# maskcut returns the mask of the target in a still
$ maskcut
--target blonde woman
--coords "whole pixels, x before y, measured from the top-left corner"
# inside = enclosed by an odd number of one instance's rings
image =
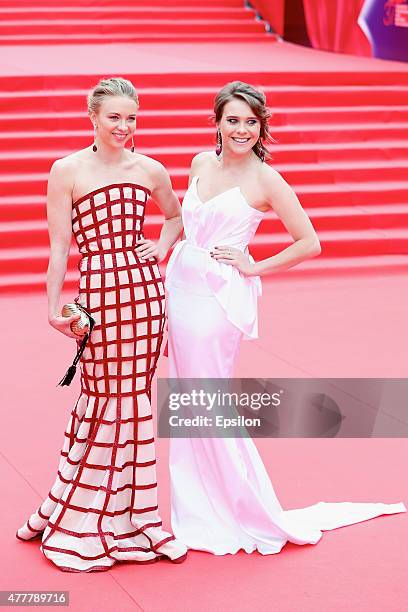
[[[149,563],[165,557],[177,563],[185,558],[187,548],[163,529],[158,511],[154,437],[150,402],[151,386],[161,345],[164,325],[164,289],[157,263],[163,259],[181,231],[180,206],[167,173],[161,164],[134,151],[133,137],[139,103],[136,91],[131,82],[120,77],[100,81],[88,96],[88,110],[95,132],[95,141],[90,146],[54,163],[48,183],[48,216],[51,250],[47,281],[50,325],[67,336],[75,337],[70,327],[75,318],[60,317],[60,294],[66,270],[67,258],[73,231],[81,255],[78,303],[87,309],[96,322],[82,357],[81,374],[81,394],[73,410],[66,431],[57,477],[48,496],[17,534],[20,539],[28,540],[40,535],[43,554],[63,571],[89,571],[106,570],[117,561]],[[165,219],[158,245],[142,237],[146,204],[149,196],[153,197],[164,214]]]

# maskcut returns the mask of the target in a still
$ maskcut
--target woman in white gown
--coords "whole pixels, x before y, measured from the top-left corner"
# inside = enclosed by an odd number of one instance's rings
[[[257,298],[261,291],[260,276],[285,269],[320,253],[320,245],[312,225],[292,189],[275,170],[263,162],[267,153],[263,143],[269,138],[267,120],[269,115],[263,94],[246,84],[237,81],[224,86],[215,99],[215,119],[217,127],[217,151],[198,154],[192,162],[189,187],[182,207],[185,238],[175,248],[168,265],[166,277],[169,325],[169,376],[173,378],[232,378],[241,339],[257,338]],[[282,509],[255,445],[250,438],[223,438],[188,437],[170,439],[170,466],[172,497],[172,526],[176,537],[191,548],[220,555],[244,550],[249,553],[257,550],[263,554],[278,553],[287,541],[298,544],[317,543],[323,531],[359,522],[381,515],[405,512],[404,503],[318,503],[310,507],[290,511]],[[248,255],[247,248],[265,212],[275,210],[295,242],[278,254],[256,263]]]

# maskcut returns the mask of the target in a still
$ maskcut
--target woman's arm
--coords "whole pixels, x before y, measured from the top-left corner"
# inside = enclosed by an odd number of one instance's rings
[[[309,218],[303,209],[294,191],[278,172],[269,167],[265,179],[269,196],[268,202],[294,240],[293,244],[273,256],[254,264],[253,275],[268,274],[287,269],[309,258],[317,256],[321,253],[320,243],[317,235]]]
[[[60,295],[66,272],[68,258],[72,235],[72,223],[71,219],[72,209],[72,187],[69,170],[65,160],[57,160],[53,165],[49,177],[47,195],[47,214],[50,245],[50,253],[47,276],[48,318],[51,326],[70,337],[78,337],[70,330],[70,324],[80,316],[63,317],[59,315],[59,305]]]
[[[263,180],[263,184],[266,190],[268,203],[278,216],[295,242],[275,255],[252,264],[243,252],[225,247],[218,248],[213,257],[225,263],[229,263],[235,266],[246,276],[266,275],[290,268],[311,257],[319,255],[321,251],[320,242],[309,218],[303,209],[294,191],[280,175],[280,174],[266,165]],[[227,251],[232,251],[231,256]]]
[[[138,241],[139,246],[135,249],[141,259],[145,259],[151,257],[157,257],[159,262],[164,260],[169,250],[178,239],[183,228],[181,214],[181,207],[177,196],[173,190],[170,178],[164,166],[155,160],[151,160],[152,164],[152,173],[154,180],[154,187],[151,195],[159,207],[165,218],[161,231],[159,240],[156,245],[153,241],[143,239]]]

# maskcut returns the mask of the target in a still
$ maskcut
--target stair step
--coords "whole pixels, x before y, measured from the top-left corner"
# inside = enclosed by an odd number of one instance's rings
[[[379,181],[366,181],[334,183],[296,184],[291,185],[297,194],[303,206],[307,208],[320,207],[327,207],[328,201],[333,206],[356,205],[367,205],[408,203],[408,180],[400,181]],[[31,173],[29,174],[0,174],[0,191],[5,198],[21,197],[26,198],[37,197],[45,197],[48,173]],[[175,190],[180,198],[184,198],[185,188]],[[33,204],[38,208],[39,203],[36,199]],[[177,180],[175,175],[172,180]]]
[[[192,6],[149,6],[147,2],[145,6],[132,5],[127,7],[105,6],[95,7],[93,2],[91,6],[62,6],[48,7],[44,6],[20,7],[3,7],[0,3],[0,18],[2,22],[13,20],[18,20],[18,24],[46,18],[50,20],[84,20],[127,19],[156,19],[159,15],[159,19],[194,19],[198,18],[215,19],[238,19],[243,20],[254,19],[254,12],[246,8],[241,4],[240,8],[224,6],[201,6]]]
[[[3,134],[16,131],[23,131],[28,138],[32,131],[86,130],[88,134],[91,124],[87,112],[83,111],[61,112],[12,113],[6,112],[0,113],[0,133]],[[215,128],[211,120],[212,110],[208,109],[169,110],[164,114],[160,111],[149,111],[139,110],[137,116],[137,133],[142,129],[146,129],[159,124],[164,129],[212,127],[213,132]]]
[[[408,121],[383,125],[373,124],[352,125],[342,124],[291,126],[280,126],[271,129],[271,133],[276,142],[271,148],[275,149],[277,145],[294,144],[331,144],[349,143],[367,144],[402,140],[408,143]],[[76,149],[88,146],[93,137],[93,133],[90,128],[82,130],[59,130],[55,129],[42,131],[11,131],[0,133],[0,151],[27,150],[32,149],[36,150],[69,147]],[[190,145],[205,148],[214,146],[216,130],[214,126],[208,126],[198,127],[146,128],[138,127],[135,133],[135,140],[139,148],[147,147],[170,146],[177,140],[182,141],[185,146]]]
[[[405,274],[408,270],[408,255],[377,255],[373,256],[330,258],[317,258],[306,261],[293,268],[279,273],[278,278],[286,277],[329,276],[349,276],[373,274],[377,276],[382,273],[389,274]],[[46,278],[45,273],[24,273],[0,276],[0,294],[11,293],[16,293],[40,291],[45,293],[46,287]],[[79,274],[77,270],[68,270],[64,281],[64,290],[77,290],[79,282]],[[162,276],[165,277],[165,266],[160,266]],[[275,273],[273,278],[278,277]]]
[[[27,195],[23,196],[0,196],[0,217],[3,222],[7,222],[28,221],[46,218],[46,199],[44,195]]]
[[[186,19],[182,16],[175,19],[152,18],[148,19],[64,19],[22,20],[0,20],[0,39],[31,41],[38,39],[48,40],[57,38],[59,34],[65,36],[61,43],[83,37],[100,38],[111,35],[116,36],[131,35],[135,38],[143,37],[143,35],[150,35],[156,39],[162,36],[180,38],[186,34],[190,37],[200,34],[219,33],[231,34],[252,33],[265,33],[265,23],[252,19],[204,19],[200,18]]]
[[[401,122],[406,121],[408,117],[408,109],[406,105],[378,105],[376,106],[346,106],[316,107],[272,108],[273,113],[270,123],[273,125],[290,125],[294,128],[299,125],[301,126],[316,123],[329,124],[333,123],[348,124],[358,124],[366,122],[378,123]]]
[[[318,233],[322,231],[384,229],[408,228],[408,203],[397,205],[383,205],[360,207],[350,207],[313,208],[305,209]],[[21,246],[48,246],[49,242],[44,200],[39,207],[34,208],[35,215],[31,217],[20,203],[14,205],[10,203],[6,204],[0,203],[1,218],[0,229],[0,249],[6,249]],[[145,236],[156,241],[159,237],[163,221],[163,217],[156,209],[155,214],[149,214],[145,216],[144,230]],[[259,234],[278,234],[284,231],[283,224],[274,212],[265,213],[258,231]],[[35,204],[24,206],[30,211]],[[153,205],[148,209],[153,212]]]
[[[307,207],[305,210],[312,220],[316,230],[325,229],[345,229],[375,227],[392,227],[396,225],[407,225],[408,217],[408,196],[404,203],[372,204],[366,204],[351,206],[347,205],[337,206]],[[46,200],[45,195],[27,195],[25,196],[0,196],[0,214],[2,221],[0,225],[0,232],[5,223],[22,223],[39,220],[46,231]],[[274,213],[267,213],[263,219],[259,230],[271,233],[277,230],[281,231],[281,223]],[[149,200],[145,222],[146,229],[160,224],[162,217],[154,203]],[[170,170],[174,181],[174,175],[179,169]],[[344,200],[349,199],[350,195],[344,192]],[[16,232],[20,228],[16,227]]]
[[[125,43],[164,43],[195,42],[199,41],[204,42],[224,41],[237,42],[258,42],[261,36],[274,40],[273,36],[262,30],[257,32],[254,27],[254,32],[240,32],[236,25],[233,31],[223,28],[210,33],[208,25],[197,28],[190,26],[185,33],[172,31],[167,28],[163,28],[163,34],[155,30],[151,32],[143,32],[135,31],[127,33],[120,32],[92,33],[66,33],[48,34],[0,35],[0,45],[14,46],[19,45],[47,45],[88,44]],[[194,33],[194,29],[199,30]]]
[[[291,184],[308,184],[354,182],[383,180],[403,180],[408,177],[408,157],[404,160],[378,161],[332,162],[299,164],[295,163],[287,164],[274,163],[273,167]],[[181,189],[187,185],[189,172],[187,168],[169,168],[174,189]]]
[[[378,229],[330,231],[319,231],[319,238],[322,248],[322,253],[320,257],[359,256],[376,255],[408,255],[408,227],[406,228]],[[267,258],[279,252],[293,241],[281,234],[270,234],[258,233],[254,238],[250,246],[250,250],[256,260]]]
[[[31,292],[46,292],[46,276],[44,272],[23,273],[8,275],[6,276],[0,275],[0,294],[20,293]],[[78,271],[74,271],[68,270],[64,282],[64,290],[76,290],[79,285],[79,275]]]
[[[61,7],[61,0],[3,0],[3,4],[10,8],[21,7],[35,7],[39,6],[44,7]],[[175,6],[180,7],[185,7],[194,6],[193,0],[159,0],[158,4],[161,7]],[[116,9],[118,5],[118,0],[92,0],[92,6],[96,8],[103,7],[111,7]],[[222,0],[223,6],[236,7],[242,7],[242,0]],[[201,0],[200,6],[207,7],[219,6],[219,0]],[[69,0],[69,7],[82,7],[84,0]],[[134,7],[134,2],[127,0],[120,0],[119,7]]]
[[[389,274],[393,273],[398,274],[402,273],[406,274],[408,270],[408,255],[375,255],[373,256],[346,257],[335,258],[337,257],[324,258],[320,257],[303,262],[297,266],[283,272],[279,273],[279,277],[283,276],[294,277],[302,277],[310,275],[336,277],[340,275],[344,276],[367,275],[373,274],[377,276],[382,273]]]
[[[369,181],[383,180],[404,180],[408,175],[408,160],[393,160],[390,162],[362,162],[351,164],[332,163],[312,164],[293,164],[289,165],[275,164],[274,166],[287,181],[291,184],[300,184],[333,183]]]
[[[22,248],[27,247],[48,247],[49,243],[47,222],[44,216],[40,219],[26,220],[0,221],[0,250],[18,247]],[[156,240],[159,238],[160,232],[163,222],[163,217],[159,214],[151,214],[145,216],[144,229],[144,234],[147,238]]]
[[[408,228],[408,198],[407,204],[387,205],[370,205],[358,207],[354,206],[311,208],[306,208],[305,210],[311,220],[316,231],[320,234],[321,231],[349,230],[382,229],[402,227]],[[265,213],[258,231],[259,234],[266,233],[275,233],[283,231],[283,224],[274,212]]]
[[[269,106],[273,107],[286,105],[291,106],[323,106],[353,105],[357,108],[374,102],[385,106],[408,104],[408,86],[379,86],[375,85],[366,87],[352,86],[267,86],[263,87]],[[14,112],[20,111],[24,112],[29,107],[30,112],[50,110],[59,111],[85,111],[86,107],[85,101],[88,90],[84,89],[44,90],[37,91],[0,92],[0,112],[7,111],[12,107]],[[141,106],[145,110],[179,109],[195,107],[200,108],[211,108],[215,96],[218,91],[218,87],[174,87],[160,88],[138,88]]]
[[[408,139],[408,122],[390,122],[385,124],[379,123],[367,123],[351,124],[343,123],[319,124],[311,123],[307,125],[291,125],[272,127],[271,132],[273,138],[281,144],[304,143],[339,143],[362,142],[360,141],[369,142],[371,141]]]
[[[306,173],[315,172],[316,182],[327,182],[319,179],[317,173],[321,170],[322,176],[337,167],[349,168],[352,174],[352,167],[367,168],[389,168],[392,175],[395,167],[395,178],[408,159],[408,148],[405,141],[400,141],[372,141],[368,143],[309,143],[282,145],[273,145],[269,146],[272,156],[271,164],[277,168],[285,166],[294,173],[304,168]],[[3,173],[21,173],[23,168],[29,168],[31,172],[49,172],[51,165],[55,160],[66,156],[74,151],[75,146],[67,150],[9,151],[0,151],[0,165]],[[162,147],[144,147],[137,150],[141,153],[157,159],[167,167],[182,167],[189,168],[193,157],[201,149],[196,147],[178,146]],[[340,171],[344,181],[345,172]],[[83,144],[90,145],[93,139]],[[206,149],[212,149],[214,145],[210,145]],[[378,181],[383,178],[378,176]],[[298,177],[294,182],[299,182]]]
[[[361,181],[357,183],[350,183],[346,182],[333,184],[327,184],[303,185],[305,184],[292,185],[300,200],[303,207],[307,208],[312,207],[327,207],[328,201],[333,206],[343,206],[345,202],[349,205],[360,206],[393,203],[407,203],[408,181],[391,181],[363,182]]]
[[[280,87],[314,88],[327,87],[327,83],[332,83],[337,87],[363,87],[367,88],[389,86],[407,86],[408,68],[403,69],[403,63],[393,63],[392,68],[388,66],[382,71],[376,70],[374,78],[371,72],[335,70],[329,72],[322,70],[310,72],[302,69],[285,70],[268,72],[260,71],[244,71],[239,73],[240,79],[265,89]],[[138,90],[154,87],[168,90],[170,83],[172,89],[176,88],[193,89],[206,87],[212,89],[214,93],[221,87],[231,80],[231,72],[217,71],[217,66],[211,71],[200,71],[200,65],[195,72],[175,72],[121,73],[122,76],[134,82]],[[100,77],[100,73],[96,72],[92,74],[48,74],[0,75],[0,91],[13,92],[17,96],[16,92],[44,90],[62,92],[83,90],[87,92]],[[338,105],[333,101],[328,108],[321,104],[315,104],[313,109],[301,104],[294,108],[276,104],[274,106],[278,111],[297,112],[329,111],[330,107],[335,111],[348,106],[344,104]],[[391,107],[405,108],[401,102],[382,104],[371,100],[356,107],[350,105],[350,109],[360,110],[374,108],[385,110]],[[239,43],[230,42],[222,48],[222,52],[228,51],[233,54],[241,49]],[[195,104],[189,108],[198,108]],[[184,104],[179,109],[187,108]]]
[[[408,106],[393,106],[389,108],[380,107],[345,107],[333,110],[329,107],[323,107],[316,109],[305,108],[301,109],[273,109],[273,114],[270,120],[271,132],[276,136],[276,128],[289,128],[294,131],[308,130],[310,124],[329,131],[333,123],[353,127],[360,128],[364,122],[369,120],[372,125],[381,132],[389,127],[398,124],[408,126]],[[0,133],[23,131],[29,138],[29,133],[37,131],[80,130],[89,130],[90,120],[87,113],[83,110],[68,112],[28,112],[12,113],[6,112],[0,113]],[[163,129],[197,128],[210,127],[215,129],[211,120],[213,113],[210,107],[201,109],[169,109],[165,113],[155,110],[151,111],[139,110],[137,117],[137,133],[142,129],[150,129],[159,123]],[[343,117],[344,124],[339,123]]]
[[[137,27],[152,26],[157,25],[159,29],[163,26],[174,26],[177,28],[183,26],[217,24],[228,26],[253,24],[262,25],[262,22],[254,20],[254,14],[243,12],[244,18],[237,19],[231,16],[221,17],[217,15],[213,18],[206,15],[200,12],[196,12],[192,18],[187,18],[183,12],[178,12],[175,19],[164,17],[162,13],[153,12],[146,19],[138,15],[124,18],[119,17],[116,13],[109,17],[95,18],[84,16],[79,18],[71,17],[53,18],[48,14],[42,17],[31,19],[2,19],[0,23],[0,29],[8,27],[13,28],[35,28],[37,27],[46,28],[47,25],[53,29],[66,25],[75,30],[79,27],[87,28],[96,25],[99,29],[99,26],[118,26],[122,29],[128,26]],[[0,8],[0,15],[2,15],[1,6]]]

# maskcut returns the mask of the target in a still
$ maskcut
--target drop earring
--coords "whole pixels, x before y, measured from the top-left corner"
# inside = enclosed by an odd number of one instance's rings
[[[92,147],[92,151],[95,152],[97,151],[96,138],[96,125],[94,125],[94,143]]]
[[[222,138],[220,130],[218,128],[217,133],[217,144],[215,152],[218,158],[221,154],[222,150]]]
[[[133,134],[132,133],[131,146],[131,151],[133,154],[135,150],[134,139]]]
[[[262,146],[261,140],[259,139],[256,144],[255,146],[256,148],[256,153],[263,163],[265,160],[265,151]]]

